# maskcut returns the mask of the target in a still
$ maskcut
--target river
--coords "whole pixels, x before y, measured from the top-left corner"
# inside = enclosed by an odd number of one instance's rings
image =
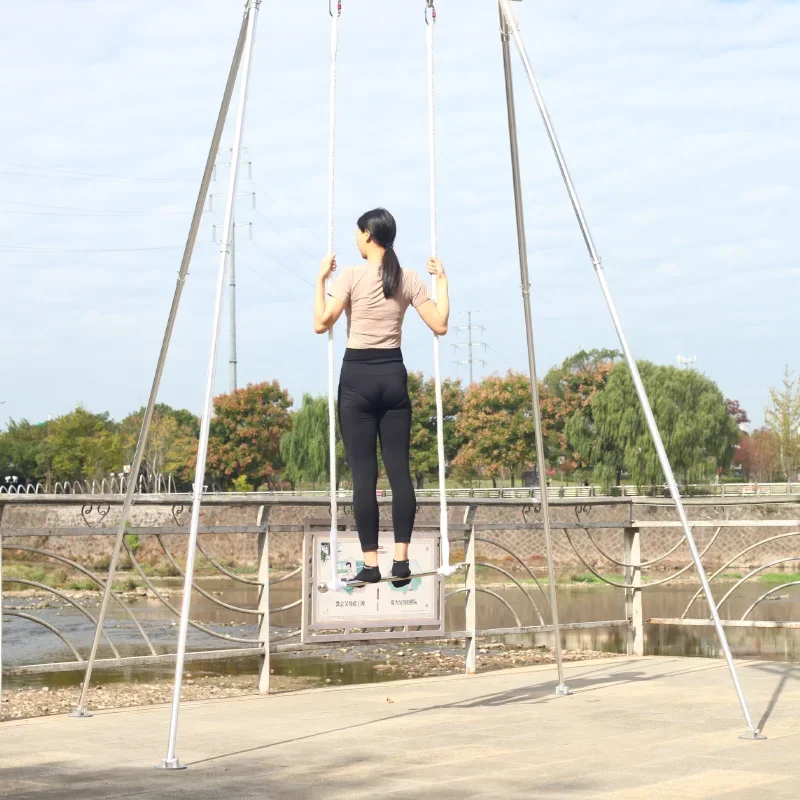
[[[5,617],[3,635],[3,659],[6,666],[69,660],[72,654],[49,630],[21,618]],[[604,585],[571,585],[558,587],[559,616],[564,623],[621,619],[625,616],[623,592]],[[342,654],[334,660],[303,654],[273,655],[272,666],[276,673],[319,677],[336,676],[336,683],[357,683],[378,680],[386,676],[374,669],[375,662]],[[713,627],[645,626],[645,652],[649,655],[718,656],[718,647]],[[798,651],[799,631],[774,629],[727,629],[735,656],[795,661]],[[144,597],[127,601],[159,652],[174,651],[178,628],[175,618],[158,600]],[[255,616],[244,617],[196,594],[193,600],[192,618],[223,634],[252,638],[256,636]],[[76,608],[59,603],[26,611],[58,627],[81,653],[88,653],[94,629]],[[643,593],[644,619],[680,617],[698,587],[690,583],[648,588]],[[564,632],[563,648],[625,653],[627,632],[625,628]],[[105,625],[123,657],[149,653],[131,620],[112,603]],[[233,580],[199,579],[201,587],[230,604],[252,609],[256,606],[257,588]],[[761,604],[750,618],[772,620],[800,620],[800,594],[790,594]],[[515,624],[508,611],[494,596],[478,593],[478,616],[480,628],[508,627]],[[8,688],[30,685],[64,685],[78,683],[82,672],[70,672],[33,676],[12,676],[3,681]],[[192,672],[254,673],[258,665],[255,658],[193,663]],[[528,598],[516,587],[492,588],[512,605],[524,626],[539,622]],[[155,667],[135,667],[103,672],[103,680],[142,680],[171,673],[170,665]],[[749,605],[767,589],[762,583],[751,583],[738,590],[724,616],[739,618]],[[271,587],[271,606],[278,607],[294,602],[300,594],[299,577]],[[188,650],[204,650],[237,646],[189,628]],[[300,607],[272,616],[273,634],[277,636],[300,627]],[[465,628],[463,603],[457,595],[447,602],[447,630],[457,630]],[[158,580],[158,586],[168,590],[171,604],[180,607],[181,580]],[[506,640],[532,646],[548,643],[545,635],[506,636]],[[5,607],[23,610],[39,604],[30,598],[5,598]],[[548,618],[546,602],[537,589],[533,596],[544,617]],[[700,617],[707,613],[705,603],[699,600],[689,616]],[[99,598],[92,597],[84,607],[96,614]],[[718,600],[731,584],[715,584]],[[109,655],[107,645],[101,649],[101,658]]]

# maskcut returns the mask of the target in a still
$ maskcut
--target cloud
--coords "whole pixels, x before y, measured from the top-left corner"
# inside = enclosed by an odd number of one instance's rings
[[[692,0],[598,4],[528,0],[514,8],[636,355],[669,364],[686,343],[704,369],[757,420],[771,384],[797,352],[786,332],[796,328],[800,162],[800,3],[774,0],[734,3]],[[6,298],[0,329],[5,346],[0,392],[4,413],[38,419],[65,411],[81,399],[118,417],[144,402],[148,392],[189,220],[243,8],[242,0],[141,0],[136,5],[52,1],[8,6],[0,36],[0,68],[13,79],[0,85],[5,124],[0,132],[0,277]],[[323,3],[299,0],[290,4],[262,4],[246,133],[254,180],[241,185],[257,194],[257,214],[242,203],[238,219],[253,221],[254,242],[239,242],[239,364],[244,382],[277,376],[295,396],[325,390],[325,347],[309,330],[309,286],[326,239],[329,18]],[[480,309],[493,369],[523,368],[526,364],[496,7],[480,0],[441,5],[437,27],[437,111],[440,252],[451,272],[454,311]],[[362,208],[382,202],[400,219],[399,253],[408,266],[421,267],[429,250],[425,28],[418,4],[393,0],[347,0],[342,20],[338,111],[336,239],[342,261],[355,258],[351,231]],[[515,75],[539,363],[543,370],[579,346],[614,346],[613,331],[523,72],[516,66]],[[163,385],[163,400],[198,410],[202,399],[218,254],[210,239],[215,215],[205,216]],[[415,321],[409,326],[405,356],[414,369],[430,369],[431,339]],[[226,389],[227,370],[219,369],[218,390]],[[213,191],[225,192],[223,169]],[[128,252],[65,252],[128,248]],[[70,207],[114,213],[69,212]]]

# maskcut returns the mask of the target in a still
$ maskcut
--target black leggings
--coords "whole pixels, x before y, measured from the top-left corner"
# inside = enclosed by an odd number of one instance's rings
[[[383,460],[392,490],[392,512],[395,542],[410,543],[416,512],[416,497],[411,478],[409,463],[411,420],[411,405],[407,385],[407,374],[400,349],[376,349],[362,350],[346,349],[339,387],[339,421],[348,462],[352,473],[354,489],[354,513],[362,550],[368,552],[378,550],[379,514],[376,492],[378,472],[377,442],[380,438]]]

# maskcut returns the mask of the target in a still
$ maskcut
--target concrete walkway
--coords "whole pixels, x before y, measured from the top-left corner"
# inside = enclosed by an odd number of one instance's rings
[[[0,724],[0,798],[190,798],[220,800],[231,798],[434,798],[443,800],[469,798],[727,798],[797,798],[800,786],[800,666],[762,662],[741,664],[741,676],[756,718],[764,728],[768,741],[740,741],[744,726],[727,670],[719,661],[649,658],[576,663],[566,668],[572,697],[554,697],[554,667],[525,668],[471,677],[439,678],[351,688],[318,690],[266,698],[242,698],[184,705],[177,753],[190,769],[167,772],[152,769],[165,754],[169,710],[165,707],[99,713],[88,721],[53,717]]]

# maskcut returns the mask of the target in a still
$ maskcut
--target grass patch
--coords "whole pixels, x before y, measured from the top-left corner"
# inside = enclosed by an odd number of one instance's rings
[[[143,585],[141,582],[131,577],[126,577],[114,584],[113,589],[116,592],[128,592],[133,591]]]
[[[733,580],[737,580],[742,579],[743,575],[739,573],[726,573],[721,576],[721,579]]]
[[[585,573],[581,574],[570,575],[569,583],[580,584],[597,584],[603,582],[592,573]]]
[[[22,563],[5,563],[3,571],[4,582],[14,579],[29,580],[53,588],[64,588],[68,581],[67,571],[61,567],[50,569],[40,565],[34,565]],[[24,588],[24,585],[11,583],[12,587]]]
[[[70,579],[66,587],[67,589],[81,591],[100,591],[100,586],[95,582],[87,578]]]
[[[768,573],[758,576],[757,581],[760,583],[778,585],[795,581],[800,581],[800,573],[796,572],[792,573]]]

